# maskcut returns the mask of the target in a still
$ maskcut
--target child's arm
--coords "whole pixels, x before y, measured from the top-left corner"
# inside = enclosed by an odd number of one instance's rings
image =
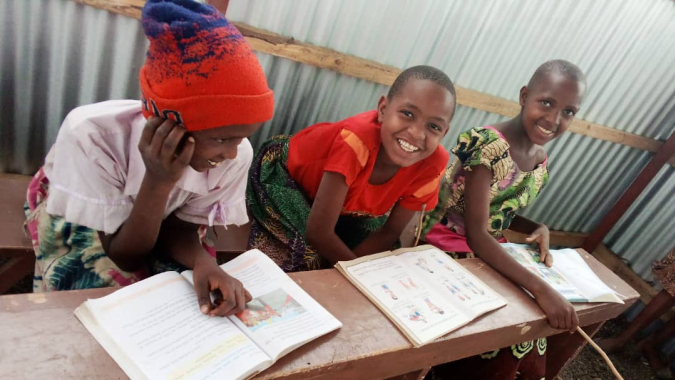
[[[332,262],[343,260],[351,260],[357,257],[389,250],[399,237],[415,212],[407,209],[397,204],[393,209],[383,227],[369,236],[352,251],[344,243],[334,231],[348,191],[344,175],[332,172],[325,172],[319,187],[309,215],[306,231],[306,237],[309,244],[316,248],[321,255]]]
[[[203,248],[198,236],[198,225],[181,220],[172,214],[164,222],[160,231],[157,244],[158,251],[166,253],[172,258],[184,266],[193,269],[194,285],[201,311],[212,316],[229,316],[243,311],[247,302],[251,301],[251,296],[237,279],[230,276],[219,267],[216,260]],[[211,291],[216,291],[217,298],[214,306],[211,302],[210,295]]]
[[[170,192],[180,178],[185,168],[189,164],[194,148],[194,141],[191,137],[187,139],[181,152],[177,152],[177,148],[186,131],[183,127],[178,125],[172,120],[157,118],[151,118],[145,125],[138,147],[145,163],[146,171],[136,200],[128,218],[114,234],[108,235],[99,232],[104,251],[119,268],[126,271],[133,271],[139,269],[147,260],[156,244]]]
[[[523,267],[507,254],[499,244],[487,231],[486,227],[489,215],[489,194],[492,171],[483,165],[476,165],[467,173],[465,180],[465,218],[467,241],[469,246],[479,257],[506,277],[530,292],[547,316],[550,324],[554,328],[574,331],[578,324],[578,317],[573,306],[546,283],[528,270]]]
[[[384,225],[378,230],[371,234],[361,243],[354,249],[354,253],[359,257],[389,250],[400,237],[408,224],[416,212],[409,210],[397,203],[392,210]]]
[[[535,222],[521,216],[516,215],[509,227],[510,230],[530,235],[526,239],[527,242],[537,242],[540,249],[540,261],[544,263],[546,266],[551,267],[553,263],[553,257],[549,251],[549,231],[546,225]]]
[[[356,258],[356,256],[335,233],[335,228],[348,191],[348,187],[345,181],[345,177],[341,174],[333,172],[325,172],[323,176],[309,214],[306,230],[306,236],[307,242],[317,250],[319,254],[333,263],[342,260],[351,260]]]

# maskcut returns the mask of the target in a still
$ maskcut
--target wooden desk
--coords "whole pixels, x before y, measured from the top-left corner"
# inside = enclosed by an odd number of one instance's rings
[[[35,256],[33,252],[31,240],[25,234],[22,227],[25,220],[23,206],[26,199],[26,191],[31,177],[27,176],[8,174],[0,174],[0,256],[7,259],[0,266],[0,295],[6,291],[17,282],[33,271],[35,263]]]
[[[520,289],[478,259],[459,261],[467,268],[508,300],[507,306],[480,318],[468,325],[432,343],[415,349],[390,321],[365,297],[334,269],[291,274],[294,280],[344,324],[343,328],[316,340],[296,350],[259,375],[258,379],[381,379],[393,377],[412,379],[422,376],[429,366],[454,360],[532,339],[559,333],[549,327],[544,315],[533,300]],[[85,378],[110,379],[126,379],[123,372],[73,315],[73,310],[86,299],[100,297],[110,293],[115,289],[94,289],[89,290],[40,294],[0,296],[0,379],[40,378],[57,379]],[[631,305],[640,295],[589,255],[581,253],[593,270],[611,287],[624,296],[626,304],[575,304],[581,324],[593,334],[605,320],[615,317]],[[557,374],[561,367],[581,346],[581,341],[567,332],[551,338],[548,357],[558,359],[549,362],[551,374]]]

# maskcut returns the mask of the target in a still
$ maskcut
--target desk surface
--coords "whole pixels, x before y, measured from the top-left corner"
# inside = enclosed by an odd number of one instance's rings
[[[527,294],[478,259],[467,259],[459,262],[507,299],[507,306],[477,319],[468,325],[416,350],[390,321],[364,296],[334,269],[290,274],[292,278],[306,291],[343,323],[343,327],[296,350],[280,360],[272,367],[259,375],[260,379],[279,378],[290,379],[307,378],[376,379],[399,375],[429,366],[462,358],[535,338],[561,333],[549,327],[544,314]],[[73,310],[88,298],[96,298],[111,293],[113,288],[52,293],[0,296],[0,379],[40,378],[59,379],[82,378],[113,379],[127,378],[123,372],[73,315]],[[575,304],[582,327],[616,317],[639,297],[638,293],[587,253],[581,252],[582,256],[601,279],[623,296],[626,304]]]

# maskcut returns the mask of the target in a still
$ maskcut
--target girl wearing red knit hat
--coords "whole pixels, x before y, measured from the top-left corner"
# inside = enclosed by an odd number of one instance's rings
[[[273,96],[258,60],[240,33],[213,7],[186,0],[149,0],[142,14],[143,28],[150,42],[145,64],[140,70],[141,100],[108,101],[76,108],[65,119],[43,167],[35,176],[29,187],[26,207],[27,227],[32,238],[37,258],[34,281],[34,291],[64,290],[126,285],[158,272],[189,268],[194,270],[195,286],[201,310],[211,315],[230,315],[240,311],[250,297],[239,282],[217,267],[213,249],[203,242],[206,226],[248,223],[245,201],[246,176],[254,153],[247,138],[273,115]],[[208,295],[213,289],[222,292],[223,302],[212,305]]]

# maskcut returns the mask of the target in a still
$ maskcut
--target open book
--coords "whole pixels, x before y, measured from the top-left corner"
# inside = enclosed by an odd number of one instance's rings
[[[554,259],[551,269],[539,261],[539,251],[526,245],[503,243],[503,247],[514,259],[546,282],[570,302],[603,302],[624,303],[611,288],[599,279],[576,250],[572,249],[549,250]]]
[[[432,246],[426,245],[414,248],[408,248],[363,257],[350,261],[337,263],[336,268],[392,320],[416,347],[420,346],[464,325],[483,314],[507,304],[506,300],[443,252]]]
[[[306,293],[270,259],[259,250],[252,250],[221,266],[227,273],[240,280],[253,298],[243,313],[227,318],[206,316],[200,312],[192,281],[192,271],[162,273],[119,290],[105,297],[86,301],[74,311],[77,317],[131,379],[245,379],[270,366],[279,358],[298,347],[316,338],[341,327],[341,323]]]

